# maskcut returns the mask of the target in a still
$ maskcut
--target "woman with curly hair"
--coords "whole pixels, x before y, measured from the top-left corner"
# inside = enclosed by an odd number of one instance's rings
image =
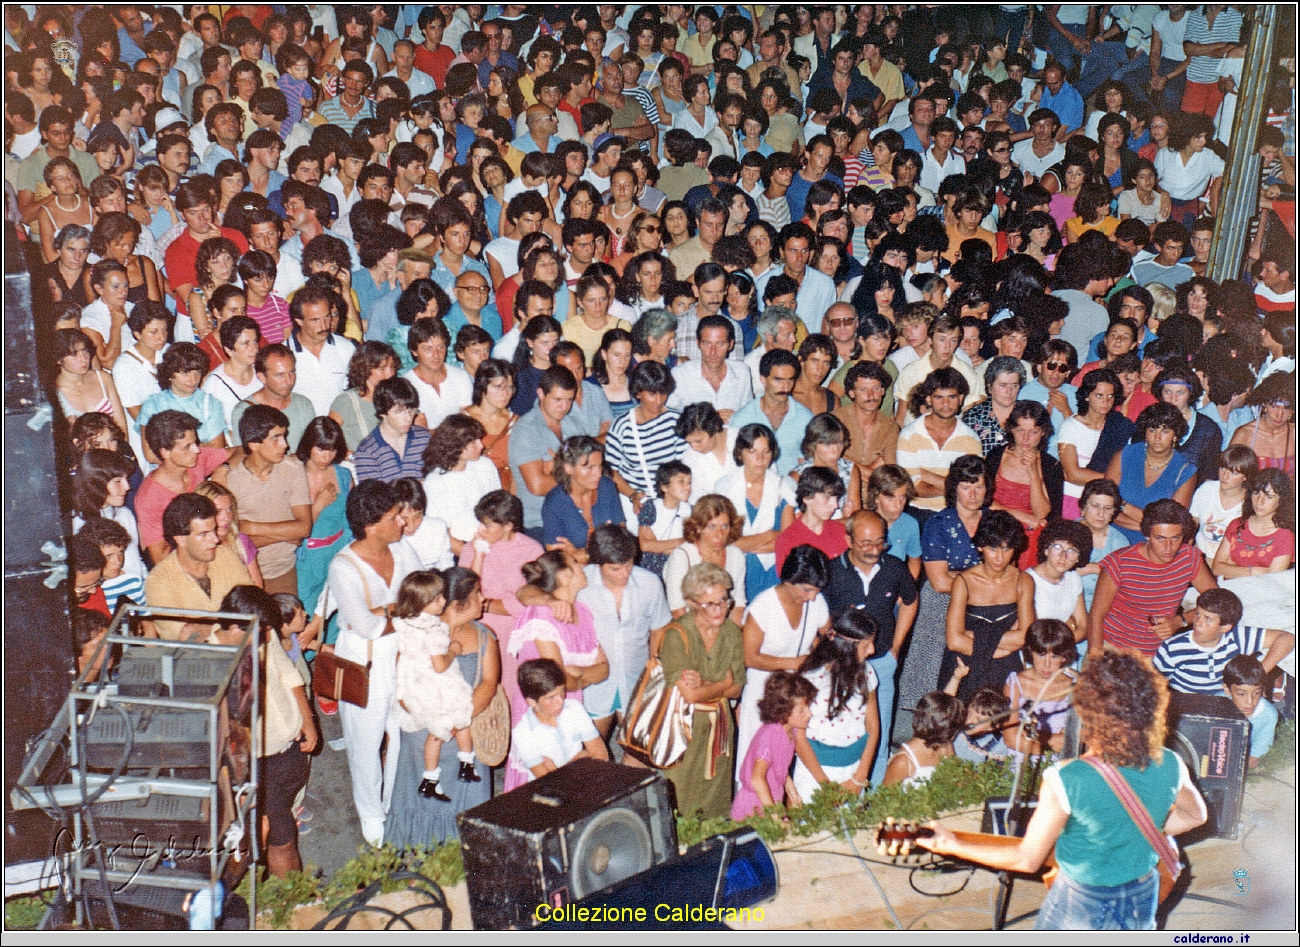
[[[1185,508],[1189,506],[1195,490],[1196,466],[1193,460],[1176,449],[1177,444],[1187,436],[1188,425],[1178,408],[1165,402],[1158,402],[1144,409],[1138,418],[1133,436],[1134,442],[1112,457],[1105,476],[1119,485],[1123,504],[1114,524],[1133,542],[1141,542],[1140,528],[1144,508],[1154,500],[1173,499]]]
[[[195,337],[201,339],[207,336],[213,329],[212,319],[208,311],[208,304],[213,292],[220,286],[228,284],[233,280],[240,253],[238,246],[231,240],[225,237],[217,237],[205,241],[199,245],[195,260],[196,281],[188,296],[186,309],[193,324]]]
[[[1251,476],[1239,517],[1230,523],[1220,544],[1211,567],[1215,575],[1223,580],[1287,570],[1293,565],[1295,550],[1295,490],[1288,475],[1278,469],[1260,469]]]
[[[688,570],[705,561],[725,570],[732,578],[732,594],[735,599],[730,618],[740,624],[747,602],[745,590],[746,555],[735,544],[742,537],[743,521],[729,500],[718,494],[708,494],[693,503],[691,513],[683,525],[683,543],[669,555],[663,571],[663,575],[669,606],[677,619],[687,611],[681,584]]]
[[[1081,722],[1081,739],[1087,749],[1083,757],[1056,764],[1044,774],[1039,803],[1023,838],[1009,846],[959,840],[944,826],[932,822],[933,837],[918,840],[921,846],[937,853],[964,858],[993,868],[1021,872],[1036,872],[1053,847],[1060,871],[1037,917],[1037,930],[1084,929],[1154,930],[1159,884],[1156,865],[1160,858],[1101,774],[1115,771],[1134,793],[1159,832],[1175,837],[1204,823],[1208,812],[1181,759],[1164,745],[1167,684],[1146,659],[1124,652],[1097,654],[1085,668],[1074,690],[1074,706]]]
[[[356,348],[349,362],[346,390],[334,399],[327,416],[342,427],[349,452],[354,450],[378,423],[373,403],[374,388],[377,384],[396,375],[399,359],[395,351],[386,342],[364,341]]]
[[[156,302],[163,302],[163,291],[160,277],[152,260],[135,252],[143,228],[130,214],[111,212],[102,215],[96,222],[91,234],[89,250],[105,260],[114,260],[127,268],[128,280],[127,302],[134,304],[150,299]],[[90,282],[90,272],[88,268],[83,276],[83,287],[88,299],[96,298]]]
[[[453,551],[459,556],[465,543],[472,541],[480,526],[474,509],[480,498],[502,488],[494,461],[484,455],[485,428],[476,418],[461,414],[454,414],[445,418],[434,431],[423,455],[425,477],[424,485],[427,498],[426,515],[439,518],[447,524]]]

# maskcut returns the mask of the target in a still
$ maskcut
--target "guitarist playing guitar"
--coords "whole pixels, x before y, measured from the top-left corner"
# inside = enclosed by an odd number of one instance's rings
[[[1166,682],[1146,658],[1127,652],[1107,652],[1090,658],[1074,690],[1074,706],[1081,722],[1081,737],[1087,751],[1083,757],[1055,764],[1044,774],[1038,805],[1022,839],[983,839],[957,835],[937,823],[930,823],[931,836],[916,838],[917,846],[1002,870],[1035,873],[1054,851],[1060,871],[1037,916],[1036,930],[1154,930],[1161,878],[1157,863],[1167,869],[1170,887],[1178,872],[1177,856],[1165,836],[1177,836],[1206,822],[1207,810],[1180,757],[1164,746],[1167,699]]]

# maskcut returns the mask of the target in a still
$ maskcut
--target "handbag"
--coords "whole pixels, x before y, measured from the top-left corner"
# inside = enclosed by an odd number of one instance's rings
[[[648,661],[633,690],[618,738],[619,744],[635,758],[657,769],[668,769],[680,763],[691,741],[694,705],[685,701],[677,687],[667,685],[657,648]],[[667,627],[676,629],[689,648],[683,628],[675,622]]]
[[[475,753],[481,761],[490,767],[499,766],[505,759],[509,751],[511,731],[511,719],[510,704],[503,685],[499,682],[495,693],[485,709],[471,719],[471,731]],[[487,635],[480,628],[480,642],[478,668],[474,687],[481,683],[484,653],[486,648]]]
[[[364,709],[368,703],[369,679],[373,656],[373,641],[367,641],[367,660],[364,665],[338,656],[333,652],[319,651],[313,664],[312,687],[313,693],[330,700],[345,702]],[[339,555],[351,563],[361,577],[367,609],[374,611],[368,585],[359,564],[351,556]],[[394,633],[393,617],[389,614],[381,637]]]

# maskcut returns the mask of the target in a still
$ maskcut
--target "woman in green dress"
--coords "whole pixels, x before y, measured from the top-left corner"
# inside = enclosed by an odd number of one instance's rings
[[[728,816],[732,802],[735,734],[730,701],[739,698],[745,682],[742,630],[730,619],[732,580],[726,571],[709,563],[698,563],[687,572],[681,587],[688,612],[662,632],[663,638],[658,652],[668,687],[675,685],[684,699],[694,704],[692,739],[681,762],[664,773],[676,788],[678,810],[682,814],[707,818]]]

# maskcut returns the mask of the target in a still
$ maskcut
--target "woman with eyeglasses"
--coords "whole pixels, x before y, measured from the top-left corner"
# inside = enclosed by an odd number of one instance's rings
[[[1083,594],[1083,580],[1078,571],[1091,555],[1093,542],[1091,530],[1083,523],[1053,517],[1039,534],[1037,544],[1039,562],[1026,572],[1034,583],[1034,606],[1037,619],[1055,619],[1063,622],[1069,627],[1075,642],[1086,642],[1088,628],[1086,607]]]
[[[701,562],[685,573],[680,590],[688,609],[651,641],[651,652],[656,652],[663,667],[665,686],[673,686],[693,708],[691,738],[681,762],[662,773],[675,785],[678,811],[683,815],[710,818],[728,816],[733,795],[733,774],[736,756],[731,753],[734,723],[730,701],[740,697],[746,682],[744,635],[731,619],[733,579],[727,571],[710,562]]]

